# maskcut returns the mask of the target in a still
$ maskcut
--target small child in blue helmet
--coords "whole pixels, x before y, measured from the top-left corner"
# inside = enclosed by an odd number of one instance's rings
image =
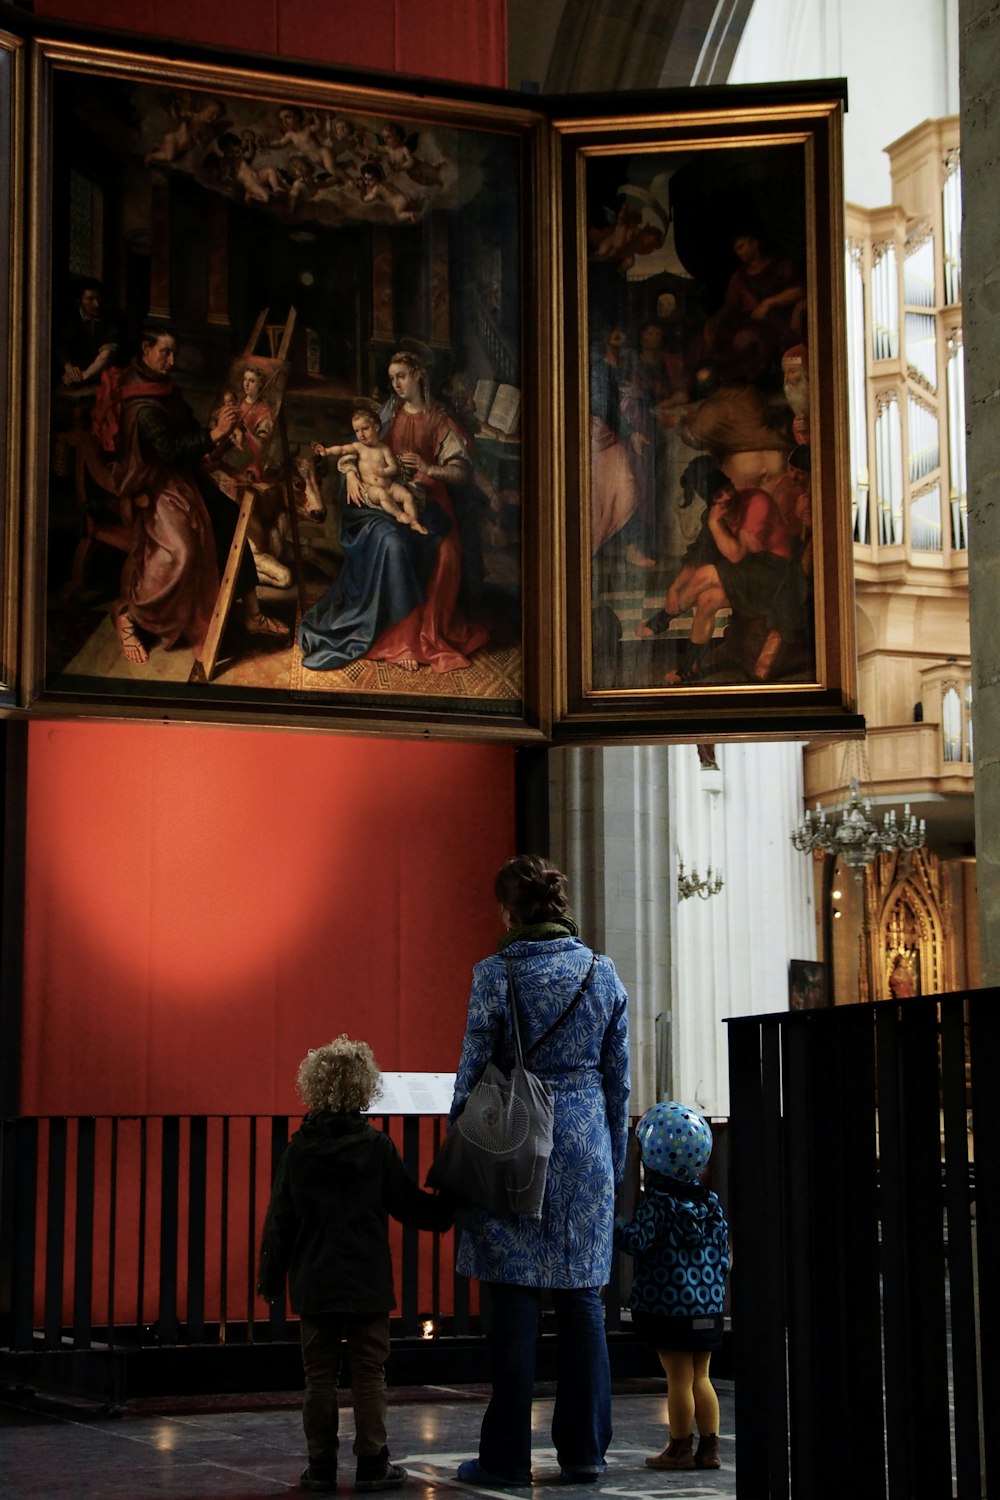
[[[709,1375],[711,1352],[722,1344],[724,1283],[730,1266],[729,1227],[716,1194],[699,1183],[712,1152],[712,1131],[699,1114],[677,1102],[655,1103],[635,1126],[644,1170],[644,1194],[631,1220],[616,1226],[620,1247],[633,1256],[634,1270],[630,1301],[634,1331],[656,1351],[668,1381],[667,1406],[670,1440],[663,1452],[645,1459],[647,1468],[674,1470],[719,1468],[719,1401]],[[692,1448],[695,1422],[699,1433],[697,1452]]]

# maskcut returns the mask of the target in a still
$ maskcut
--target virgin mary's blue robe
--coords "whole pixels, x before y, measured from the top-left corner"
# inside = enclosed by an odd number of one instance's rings
[[[341,540],[345,558],[339,576],[322,597],[304,615],[297,632],[304,665],[316,671],[341,668],[365,656],[384,630],[404,619],[426,599],[427,584],[442,537],[449,532],[453,523],[437,504],[430,501],[420,517],[429,532],[425,536],[401,524],[381,508],[344,505]]]
[[[398,522],[381,508],[344,505],[342,540],[345,556],[339,579],[304,616],[297,633],[305,667],[315,670],[333,670],[374,652],[382,660],[427,665],[439,672],[466,667],[473,652],[486,642],[487,632],[481,625],[467,620],[458,606],[462,564],[462,549],[447,487],[426,474],[421,481],[429,496],[421,518],[429,533],[425,536]],[[432,466],[462,459],[463,467],[471,463],[468,439],[453,417],[437,404],[415,411],[397,410],[386,435],[395,453],[416,453],[425,465]]]

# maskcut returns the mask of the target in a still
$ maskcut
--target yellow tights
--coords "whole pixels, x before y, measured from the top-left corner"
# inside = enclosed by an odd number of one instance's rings
[[[672,1440],[692,1436],[695,1421],[700,1435],[717,1434],[719,1430],[719,1401],[709,1376],[711,1351],[681,1351],[659,1350],[658,1355],[668,1381],[667,1401],[668,1423]]]

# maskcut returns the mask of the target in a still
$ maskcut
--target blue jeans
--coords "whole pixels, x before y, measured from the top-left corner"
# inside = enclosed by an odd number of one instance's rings
[[[557,1387],[551,1434],[561,1468],[599,1470],[604,1467],[604,1456],[612,1436],[609,1358],[599,1288],[551,1289],[557,1329]],[[487,1336],[490,1354],[492,1394],[481,1428],[479,1462],[484,1470],[511,1480],[528,1482],[531,1474],[531,1419],[537,1338],[542,1296],[541,1289],[489,1282],[482,1288],[489,1298],[491,1317]]]

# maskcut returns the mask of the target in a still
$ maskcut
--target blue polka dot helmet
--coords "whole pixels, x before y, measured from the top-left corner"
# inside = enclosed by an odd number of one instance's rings
[[[705,1119],[688,1107],[676,1102],[659,1102],[650,1107],[638,1122],[636,1132],[643,1164],[649,1169],[682,1182],[697,1183],[711,1156],[713,1140],[711,1128]]]

